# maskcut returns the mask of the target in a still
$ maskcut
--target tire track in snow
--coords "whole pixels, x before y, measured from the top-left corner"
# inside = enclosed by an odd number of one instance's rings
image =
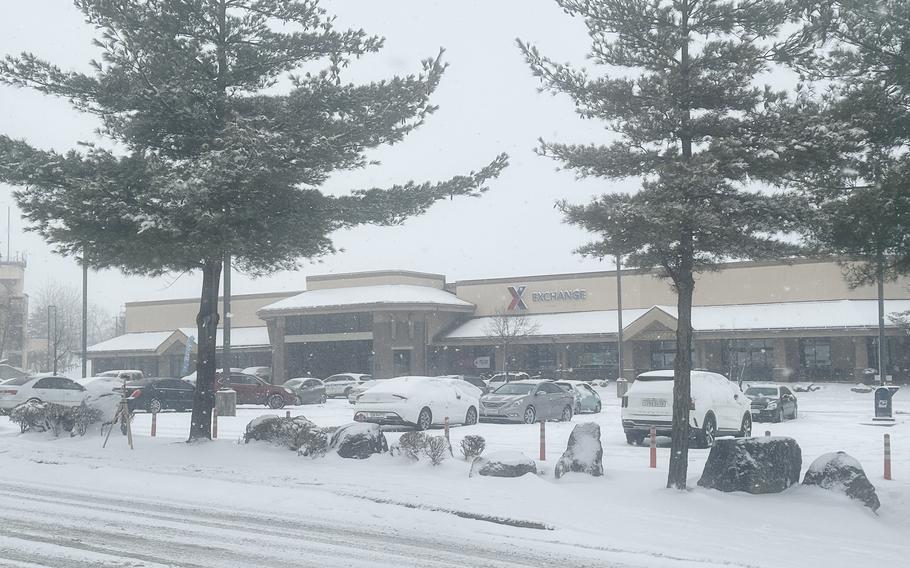
[[[5,526],[0,534],[24,536],[40,542],[119,557],[176,566],[273,566],[277,563],[299,566],[419,566],[423,567],[476,566],[492,567],[547,566],[604,566],[603,561],[595,562],[574,557],[569,546],[559,545],[566,553],[530,552],[525,548],[504,544],[499,547],[430,535],[405,535],[398,531],[274,517],[178,505],[127,500],[101,494],[73,492],[21,484],[0,483],[0,518]],[[97,529],[118,523],[135,525],[131,534]],[[74,538],[42,540],[42,535],[57,533]],[[39,503],[41,507],[28,506]]]

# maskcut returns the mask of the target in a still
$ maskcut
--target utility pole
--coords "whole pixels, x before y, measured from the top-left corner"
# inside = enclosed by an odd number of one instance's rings
[[[223,377],[229,377],[232,365],[231,350],[231,256],[227,254],[224,256],[223,267],[224,288],[223,295],[223,348],[222,359]]]
[[[55,305],[48,305],[48,320],[47,324],[48,328],[48,356],[53,358],[52,363],[48,365],[53,368],[53,374],[56,375],[58,370],[57,353],[57,309]],[[53,334],[52,336],[51,329],[52,324],[53,326]],[[51,313],[53,310],[53,318],[51,318]]]
[[[624,368],[623,335],[622,300],[621,267],[621,255],[616,254],[616,272],[617,294],[617,342],[618,378],[624,378],[623,373]]]
[[[82,356],[81,359],[81,372],[82,378],[87,378],[87,339],[88,327],[87,322],[88,296],[87,292],[88,278],[88,273],[87,248],[83,247],[82,270],[82,322],[81,345]]]
[[[887,370],[885,365],[886,357],[885,321],[884,298],[884,288],[885,272],[883,255],[879,254],[877,261],[878,329],[878,369],[880,377],[880,383],[883,387],[886,383],[886,374]]]

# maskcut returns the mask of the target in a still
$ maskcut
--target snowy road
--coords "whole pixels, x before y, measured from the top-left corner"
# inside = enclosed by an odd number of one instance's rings
[[[605,566],[579,557],[569,549],[557,552],[491,546],[489,542],[470,543],[437,535],[432,526],[419,533],[405,534],[391,526],[384,529],[280,517],[199,507],[192,504],[150,502],[0,481],[0,565],[86,568],[104,566],[182,567],[191,568],[241,566],[251,567],[268,566],[332,567],[341,566],[399,567],[406,566],[442,567],[485,566],[489,567],[554,566]]]
[[[803,469],[820,454],[842,448],[862,461],[883,502],[877,514],[845,498],[813,488],[795,487],[779,495],[724,494],[695,486],[708,451],[690,452],[690,490],[684,493],[664,490],[668,448],[658,448],[658,469],[648,469],[647,448],[627,446],[619,424],[619,400],[605,396],[603,413],[547,425],[548,461],[538,463],[542,474],[514,479],[468,478],[469,464],[457,456],[436,467],[385,454],[361,461],[330,456],[314,460],[265,444],[236,444],[247,422],[263,413],[284,414],[260,408],[242,408],[219,424],[223,439],[193,447],[184,443],[189,413],[160,414],[157,438],[149,438],[149,415],[135,417],[136,450],[130,451],[123,437],[115,436],[105,449],[97,431],[82,438],[55,438],[48,434],[19,435],[15,426],[0,418],[0,567],[260,567],[515,567],[784,568],[804,566],[809,558],[827,568],[852,568],[869,565],[904,565],[909,550],[905,539],[910,523],[910,424],[907,399],[898,399],[898,424],[886,429],[867,425],[872,397],[850,393],[847,385],[829,385],[822,391],[800,395],[800,420],[757,425],[756,431],[796,437],[803,450]],[[555,481],[551,469],[575,423],[591,420],[601,425],[606,477],[569,476]],[[470,433],[485,436],[489,451],[522,451],[535,457],[539,447],[538,425],[480,425],[452,429],[453,443]],[[325,426],[349,422],[351,406],[334,399],[327,404],[292,409]],[[894,451],[894,481],[881,479],[881,444],[884,430],[891,434]],[[390,443],[401,434],[388,431]],[[543,525],[553,530],[523,528]]]

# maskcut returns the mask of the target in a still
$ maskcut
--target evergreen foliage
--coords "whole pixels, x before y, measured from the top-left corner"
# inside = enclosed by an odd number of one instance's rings
[[[786,100],[786,94],[754,84],[774,59],[786,57],[793,46],[775,39],[782,27],[793,19],[794,11],[788,2],[772,0],[733,2],[714,0],[556,0],[567,14],[583,19],[591,40],[590,61],[605,68],[607,74],[595,76],[587,70],[548,59],[533,46],[519,40],[519,46],[545,91],[570,96],[582,118],[602,120],[617,136],[607,144],[571,144],[543,141],[537,151],[582,176],[609,179],[640,178],[641,190],[631,193],[608,193],[587,204],[560,203],[567,220],[596,234],[598,239],[580,248],[581,253],[602,257],[626,254],[628,265],[643,268],[657,267],[670,280],[678,296],[672,448],[667,487],[686,488],[692,331],[691,308],[695,274],[732,259],[783,258],[799,250],[780,237],[798,226],[794,197],[751,190],[754,182],[778,183],[781,159],[770,156],[788,149],[768,129],[767,116]]]
[[[504,154],[477,171],[437,183],[405,183],[389,188],[361,188],[344,195],[328,195],[319,189],[333,172],[370,166],[367,150],[399,142],[437,110],[429,101],[446,68],[440,55],[424,61],[418,73],[360,85],[343,82],[342,70],[354,59],[379,51],[384,40],[360,30],[339,30],[316,0],[75,0],[75,4],[98,32],[96,43],[103,55],[90,74],[66,71],[29,53],[0,60],[0,82],[68,99],[77,110],[96,116],[112,148],[90,145],[63,153],[34,148],[27,142],[0,135],[0,180],[21,187],[15,195],[27,221],[59,254],[85,257],[93,268],[116,268],[126,273],[146,275],[201,270],[203,281],[198,324],[198,376],[190,439],[210,438],[215,363],[218,288],[223,257],[230,255],[238,269],[257,274],[296,267],[299,259],[333,253],[332,231],[361,224],[398,224],[444,198],[480,195],[506,165]]]

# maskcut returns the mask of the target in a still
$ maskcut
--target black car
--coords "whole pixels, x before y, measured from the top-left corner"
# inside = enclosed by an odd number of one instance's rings
[[[131,411],[140,410],[155,413],[168,409],[173,409],[179,412],[192,408],[195,388],[191,383],[175,378],[148,378],[126,384],[129,408]]]
[[[767,385],[751,385],[746,389],[745,394],[751,401],[751,412],[753,421],[766,421],[781,422],[788,418],[796,420],[798,413],[798,405],[797,398],[787,386],[769,384]]]

